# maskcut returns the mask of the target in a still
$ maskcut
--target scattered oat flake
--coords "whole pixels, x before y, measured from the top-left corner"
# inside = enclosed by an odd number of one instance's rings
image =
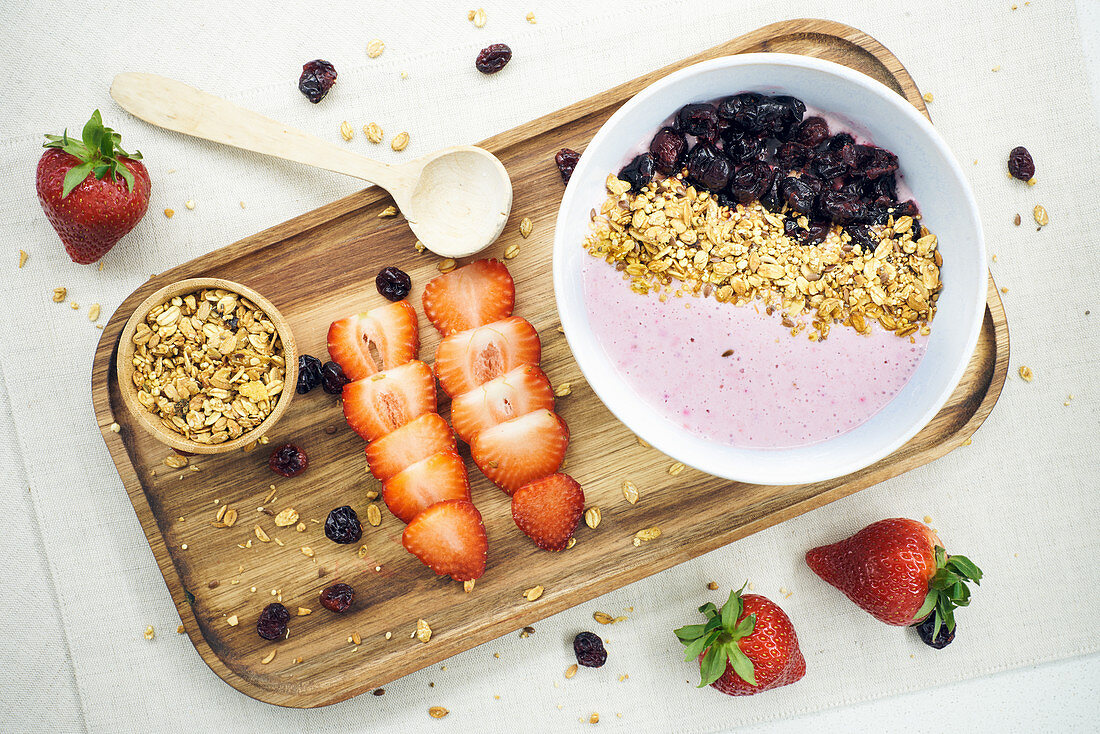
[[[258,523],[254,527],[254,533],[257,538],[262,542],[269,542],[270,538]]]
[[[930,515],[925,515],[923,518],[923,522],[927,524],[928,524],[932,523],[933,519]]]
[[[1031,369],[1025,365],[1021,365],[1019,369],[1019,374],[1020,378],[1029,383],[1034,379],[1034,375]]]
[[[146,640],[153,640],[155,636],[155,631],[153,626],[149,625],[144,629],[143,635]]]
[[[633,538],[638,541],[650,541],[659,538],[662,534],[659,527],[651,527],[638,531]]]
[[[165,208],[164,211],[164,216],[169,219],[173,217],[175,213],[174,209],[169,208]]]
[[[586,525],[592,529],[596,529],[599,525],[602,519],[602,513],[598,507],[592,507],[585,511],[584,517]]]
[[[272,649],[270,653],[261,660],[261,664],[268,664],[273,661],[277,654],[277,647],[276,649]]]
[[[465,593],[471,593],[475,586],[476,580],[470,579],[463,582],[463,588]]]
[[[680,462],[675,462],[667,470],[669,475],[675,476],[681,473],[685,469],[685,465]]]
[[[367,507],[366,516],[370,525],[376,527],[380,525],[381,521],[381,514],[379,508],[376,504],[372,503]]]
[[[288,527],[297,523],[300,514],[293,508],[286,508],[277,514],[274,521],[277,527]]]
[[[312,548],[308,546],[303,546],[300,550],[302,554],[308,557],[312,558],[315,554]]]
[[[1048,225],[1050,220],[1048,213],[1042,205],[1036,205],[1033,210],[1033,216],[1036,223],[1041,227]]]
[[[991,71],[993,72],[997,72],[1000,71],[1001,67],[1002,66],[999,65],[992,67]]]
[[[177,628],[177,633],[180,634],[184,634],[186,631],[185,627],[183,624],[179,624]]]
[[[589,718],[589,723],[594,724],[599,723],[599,715],[597,712],[593,712]]]
[[[376,38],[368,42],[366,49],[368,57],[372,59],[378,57],[383,53],[385,46],[384,42]]]
[[[414,636],[423,643],[426,643],[431,639],[432,631],[428,623],[422,619],[418,619]]]
[[[611,624],[614,622],[614,618],[610,615],[606,613],[601,611],[593,612],[593,619],[600,624],[605,625]]]
[[[571,382],[564,382],[555,388],[554,393],[556,397],[563,397],[567,396],[571,394]]]
[[[624,497],[629,504],[636,504],[639,498],[639,492],[636,485],[631,480],[624,480],[622,484],[622,493]]]
[[[349,122],[345,120],[341,123],[340,128],[340,132],[342,136],[345,141],[350,141],[354,135],[354,131],[352,127]]]
[[[449,710],[443,707],[439,706],[434,706],[429,708],[428,712],[431,717],[437,719],[441,719],[448,715]]]
[[[571,664],[565,671],[564,675],[566,679],[570,679],[577,673],[578,669],[578,664]]]
[[[67,291],[66,287],[58,287],[53,290],[52,300],[58,303],[62,302],[66,299]]]
[[[541,597],[544,591],[544,587],[540,585],[537,585],[526,590],[523,595],[529,601],[534,601]]]
[[[455,269],[456,263],[454,259],[450,258],[446,258],[439,262],[437,266],[438,270],[443,273],[447,273]]]
[[[409,143],[410,137],[408,132],[401,132],[391,140],[391,149],[396,152],[403,151]]]
[[[569,549],[573,547],[576,543],[577,542],[575,537],[571,537],[567,543],[566,548],[567,549]]]
[[[185,207],[189,210],[194,210],[196,206],[196,204],[194,200],[189,200],[185,202]]]
[[[486,11],[484,9],[479,7],[473,14],[470,19],[477,28],[481,28],[485,26],[487,19]]]
[[[382,218],[393,217],[397,215],[397,210],[395,206],[391,205],[381,211],[377,216],[377,218]]]
[[[363,131],[368,140],[372,143],[376,144],[381,143],[384,138],[384,134],[382,128],[373,122],[363,126]]]
[[[519,230],[521,237],[528,238],[532,231],[533,225],[532,221],[529,217],[525,217],[520,221]]]
[[[534,12],[530,12],[526,15],[526,19],[528,23],[534,24],[537,22],[535,16]]]
[[[18,268],[23,268],[26,263],[28,259],[28,253],[20,248],[19,253]]]
[[[246,207],[245,202],[240,200],[239,205],[241,209],[245,209]]]
[[[120,433],[122,427],[117,422],[113,422],[110,426],[110,430],[114,433]]]
[[[505,250],[503,254],[504,258],[507,260],[513,259],[518,256],[520,249],[517,244],[513,244],[508,246]]]

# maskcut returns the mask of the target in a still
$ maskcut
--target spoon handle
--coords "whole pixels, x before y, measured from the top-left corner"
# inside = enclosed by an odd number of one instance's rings
[[[399,169],[370,159],[334,145],[173,79],[152,74],[138,73],[124,73],[116,76],[109,93],[121,107],[135,116],[157,126],[199,138],[344,174],[376,184],[396,196],[405,188],[406,176]]]

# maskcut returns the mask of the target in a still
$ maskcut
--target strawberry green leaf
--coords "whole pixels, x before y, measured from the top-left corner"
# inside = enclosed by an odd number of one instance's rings
[[[701,681],[698,687],[703,687],[711,684],[718,680],[724,673],[727,665],[728,659],[725,647],[717,644],[711,646],[707,651],[701,663]]]
[[[100,164],[93,169],[93,173],[97,179],[102,180],[107,173],[110,169],[110,166],[106,164]]]
[[[739,647],[736,642],[731,642],[727,647],[727,652],[731,666],[736,674],[743,680],[751,685],[757,685],[753,662]]]
[[[66,197],[78,186],[85,180],[92,171],[94,163],[84,163],[70,169],[66,174],[63,181],[63,189],[62,198]]]
[[[685,662],[690,662],[698,658],[699,656],[707,646],[707,637],[700,637],[686,644],[685,653]]]
[[[674,634],[678,637],[681,642],[689,642],[704,636],[705,632],[703,623],[685,626],[674,630]]]
[[[734,629],[732,633],[735,640],[750,636],[755,628],[756,618],[756,614],[752,613],[741,620]]]
[[[921,606],[916,613],[914,617],[914,622],[922,621],[935,608],[938,596],[934,590],[930,590],[927,594]]]
[[[741,598],[738,591],[732,589],[728,599],[722,608],[721,623],[724,628],[728,630],[732,630],[736,624],[741,612],[742,606]]]
[[[717,608],[713,602],[708,602],[698,608],[698,611],[709,617],[713,616],[717,614]]]
[[[127,185],[128,190],[133,191],[135,182],[134,176],[126,164],[122,161],[118,161],[116,171],[123,179]]]
[[[948,631],[953,631],[955,626],[953,613],[955,608],[968,606],[970,602],[971,592],[966,584],[970,581],[978,582],[982,575],[982,571],[965,556],[948,556],[942,546],[935,546],[935,557],[937,569],[928,584],[928,592],[921,606],[914,616],[912,622],[917,624],[927,618],[930,613],[934,613],[934,638],[942,624],[947,626]]]
[[[946,562],[946,567],[956,572],[964,578],[974,582],[979,585],[982,577],[982,571],[974,563],[964,556],[958,555],[951,555]]]

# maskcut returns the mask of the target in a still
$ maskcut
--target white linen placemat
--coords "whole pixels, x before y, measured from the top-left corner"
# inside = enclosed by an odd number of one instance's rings
[[[46,7],[5,5],[0,23],[14,32],[3,53],[13,70],[48,46],[53,62],[28,74],[10,74],[0,118],[0,222],[10,247],[3,280],[10,306],[0,325],[0,359],[17,440],[2,492],[11,505],[28,485],[64,624],[36,628],[34,612],[11,602],[12,629],[35,629],[34,655],[54,666],[69,647],[87,728],[97,732],[303,729],[329,732],[410,729],[565,730],[596,711],[610,730],[710,731],[819,709],[1100,649],[1097,555],[1100,415],[1095,376],[1100,336],[1097,290],[1100,262],[1093,233],[1100,138],[1087,94],[1072,2],[997,3],[909,4],[888,16],[871,0],[846,3],[843,16],[825,0],[771,4],[670,2],[537,4],[485,3],[489,24],[478,30],[465,20],[466,6],[422,2],[366,7],[352,3],[313,4],[283,12],[255,0],[204,8],[150,8],[134,3],[77,1],[66,8],[67,18],[114,16],[116,43],[91,42],[76,24],[40,25]],[[99,333],[86,319],[91,302],[103,304],[102,320],[149,275],[356,190],[356,182],[157,130],[124,115],[105,95],[114,72],[139,69],[173,76],[336,142],[344,118],[356,127],[355,150],[397,160],[387,146],[369,146],[358,129],[369,120],[413,136],[405,158],[448,144],[475,141],[772,21],[794,16],[833,17],[868,31],[894,51],[933,100],[930,114],[968,173],[977,196],[1012,332],[1013,372],[1024,363],[1037,375],[1031,384],[1011,378],[996,410],[968,447],[912,472],[547,620],[526,640],[511,634],[390,685],[384,697],[365,696],[318,711],[288,711],[250,700],[219,681],[175,628],[179,620],[95,424],[87,388],[91,359]],[[987,573],[953,645],[940,653],[862,613],[806,570],[801,553],[880,517],[928,515],[952,550],[969,554]],[[150,214],[104,261],[104,269],[71,265],[34,199],[33,179],[41,132],[80,127],[94,106],[144,154],[154,182]],[[713,579],[725,590],[747,578],[789,612],[798,630],[809,671],[799,684],[745,700],[694,689],[699,671],[682,661],[671,629],[690,619]],[[628,621],[598,630],[609,639],[610,663],[565,681],[571,635],[591,626],[595,609],[629,616]],[[320,56],[335,62],[341,78],[327,100],[313,107],[294,88],[302,61]],[[493,41],[507,41],[517,54],[505,72],[486,79],[471,68],[475,51]],[[1026,144],[1037,160],[1039,184],[1032,189],[1005,178],[1004,157],[1014,145]],[[1028,215],[1036,202],[1046,206],[1053,222],[1037,233]],[[372,36],[387,41],[385,54],[369,61],[363,47]],[[66,286],[79,311],[49,299],[56,286]],[[20,711],[23,732],[55,726]],[[441,722],[426,718],[433,704],[451,709]],[[17,247],[31,253],[26,268],[14,270]],[[141,638],[147,623],[159,633],[152,643]]]

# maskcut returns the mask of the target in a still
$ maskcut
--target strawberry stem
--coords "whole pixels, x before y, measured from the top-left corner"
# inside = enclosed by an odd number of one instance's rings
[[[753,663],[739,647],[738,641],[752,634],[755,628],[756,615],[752,614],[737,622],[743,611],[742,595],[745,585],[740,589],[731,591],[729,598],[720,610],[711,601],[699,607],[698,611],[708,618],[706,623],[689,625],[677,629],[673,632],[685,647],[685,661],[689,662],[704,654],[700,663],[701,681],[698,687],[704,687],[717,681],[725,672],[728,662],[739,677],[751,685],[756,685]]]
[[[970,599],[970,591],[966,584],[971,581],[979,586],[983,573],[970,559],[960,555],[948,556],[944,548],[936,545],[935,550],[936,572],[929,582],[928,592],[922,605],[914,617],[913,625],[919,624],[931,614],[935,615],[932,639],[938,637],[941,627],[946,626],[947,632],[953,632],[955,628],[954,610],[959,607],[968,606]]]
[[[61,136],[46,134],[44,148],[57,148],[78,158],[82,164],[73,167],[67,172],[63,182],[62,198],[67,197],[77,186],[91,175],[100,180],[110,174],[112,182],[117,175],[123,179],[128,189],[133,190],[134,176],[122,159],[140,160],[142,156],[138,150],[131,154],[121,148],[121,135],[110,128],[105,127],[98,108],[84,127],[79,141],[69,137],[66,129]]]

